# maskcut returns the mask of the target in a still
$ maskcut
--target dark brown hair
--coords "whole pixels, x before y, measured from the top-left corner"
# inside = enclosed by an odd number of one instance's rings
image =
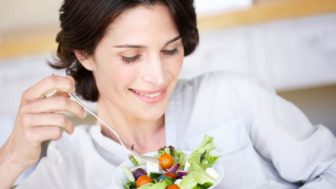
[[[79,62],[74,54],[74,50],[78,50],[88,55],[92,55],[97,45],[104,35],[106,29],[111,22],[127,9],[137,6],[141,4],[148,5],[152,5],[158,2],[165,4],[173,17],[181,37],[184,48],[185,56],[191,54],[195,49],[199,41],[199,36],[197,28],[196,17],[193,0],[64,0],[60,10],[60,23],[61,29],[56,38],[58,45],[57,53],[58,59],[55,63],[50,64],[53,68],[60,69],[65,68],[67,74],[73,76],[76,82],[76,93],[85,99],[91,101],[98,101],[99,93],[92,72],[84,68]]]

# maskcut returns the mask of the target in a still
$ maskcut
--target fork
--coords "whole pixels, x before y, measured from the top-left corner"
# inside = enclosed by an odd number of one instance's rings
[[[113,128],[112,126],[111,126],[101,118],[88,107],[77,97],[72,93],[68,93],[72,98],[72,99],[85,109],[86,111],[96,118],[99,122],[113,133],[116,137],[123,149],[126,150],[129,155],[132,155],[137,158],[143,160],[147,163],[157,164],[159,163],[157,159],[157,158],[152,157],[144,155],[141,154],[129,148],[124,144],[119,135]]]

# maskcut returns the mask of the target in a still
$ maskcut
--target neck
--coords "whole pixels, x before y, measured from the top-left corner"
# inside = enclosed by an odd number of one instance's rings
[[[112,106],[106,106],[107,103],[101,103],[97,102],[98,115],[108,123],[119,134],[121,139],[125,145],[129,147],[134,146],[134,150],[143,153],[155,151],[165,145],[164,115],[158,119],[152,120],[146,120],[140,119],[124,113],[113,108],[108,108]],[[103,126],[102,129],[102,134],[107,137],[117,142],[119,142],[112,132]]]

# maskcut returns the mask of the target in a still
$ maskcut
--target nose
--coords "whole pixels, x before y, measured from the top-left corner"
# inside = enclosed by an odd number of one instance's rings
[[[145,82],[149,83],[155,87],[161,87],[165,82],[165,70],[161,60],[159,56],[152,56],[152,57],[148,59],[148,60],[145,64],[144,71],[142,77],[142,78]]]

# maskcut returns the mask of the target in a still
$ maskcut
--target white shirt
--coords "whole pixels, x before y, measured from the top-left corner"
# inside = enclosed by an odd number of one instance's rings
[[[170,101],[168,109],[165,115],[166,145],[172,145],[179,149],[192,150],[198,146],[206,133],[214,137],[218,149],[222,154],[219,161],[224,168],[224,179],[217,188],[221,189],[288,188],[298,188],[300,184],[305,183],[302,189],[307,188],[329,189],[336,188],[336,138],[325,126],[312,126],[304,114],[292,104],[277,96],[274,91],[252,78],[222,72],[220,73],[211,73],[186,81],[180,81]],[[70,136],[66,134],[60,141],[50,143],[47,156],[40,161],[35,171],[19,188],[53,188],[90,189],[111,188],[113,172],[119,164],[129,159],[127,155],[123,150],[120,145],[102,135],[99,126],[81,126],[76,128],[74,134]]]

